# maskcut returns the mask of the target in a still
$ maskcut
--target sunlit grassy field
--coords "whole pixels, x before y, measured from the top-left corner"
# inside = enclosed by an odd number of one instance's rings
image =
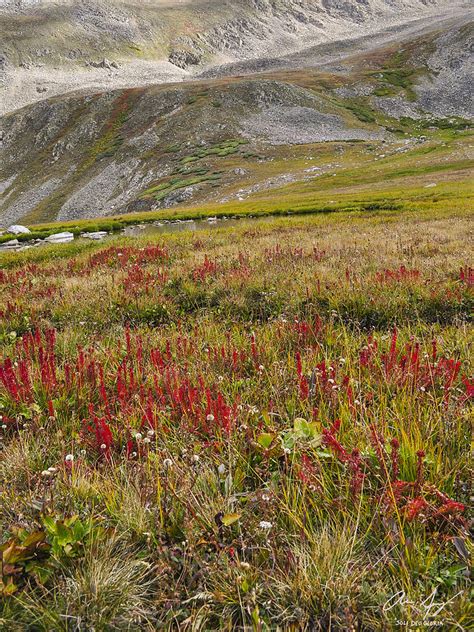
[[[0,628],[7,630],[335,630],[466,629],[473,624],[469,576],[472,545],[469,538],[470,448],[474,388],[472,358],[474,272],[472,268],[472,213],[456,204],[447,184],[438,201],[424,208],[421,188],[409,211],[339,212],[240,222],[237,228],[134,239],[115,237],[102,244],[80,242],[2,255],[0,325],[0,524],[2,559]]]
[[[195,179],[212,180],[216,191],[212,199],[197,199],[193,204],[106,216],[55,222],[42,219],[42,209],[51,220],[54,206],[49,198],[43,200],[38,211],[20,219],[32,232],[15,236],[21,242],[63,231],[70,231],[77,235],[84,231],[118,231],[132,223],[162,221],[234,216],[238,217],[359,211],[401,210],[442,214],[469,211],[473,206],[474,187],[471,175],[473,164],[471,148],[474,138],[470,130],[423,129],[423,144],[403,145],[409,138],[408,131],[401,134],[394,145],[355,141],[322,143],[310,145],[265,147],[262,155],[247,155],[248,148],[237,141],[228,141],[222,146],[240,147],[241,152],[217,156],[214,148],[194,148],[195,154],[176,159],[173,175],[160,180],[142,194],[142,198],[161,198],[164,193],[188,185]],[[13,235],[0,230],[0,244],[11,240]],[[235,177],[235,170],[245,170],[245,184]],[[33,177],[27,170],[22,176],[26,187]],[[215,174],[228,174],[223,179],[213,180]],[[189,172],[186,161],[200,159],[190,163]],[[234,174],[234,180],[228,178],[229,174]],[[284,177],[291,178],[285,185]],[[199,156],[207,153],[205,160]]]

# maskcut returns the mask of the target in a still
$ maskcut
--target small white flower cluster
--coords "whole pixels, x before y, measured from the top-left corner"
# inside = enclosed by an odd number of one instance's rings
[[[271,522],[267,521],[260,521],[259,526],[261,529],[266,530],[270,530],[273,526],[273,524]]]
[[[154,435],[154,432],[155,431],[151,430],[147,432],[147,436],[143,437],[142,433],[138,432],[134,435],[134,439],[135,439],[137,443],[142,442],[147,445],[151,443],[151,439]]]
[[[48,469],[44,470],[41,472],[41,476],[44,478],[50,478],[54,476],[57,472],[58,471],[56,467],[49,467]]]

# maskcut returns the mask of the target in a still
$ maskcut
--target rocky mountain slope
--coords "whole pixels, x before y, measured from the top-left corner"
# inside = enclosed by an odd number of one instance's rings
[[[422,18],[431,20],[442,10],[452,12],[465,3],[455,0],[447,8],[445,0],[241,0],[237,2],[228,0],[2,0],[0,4],[0,27],[3,34],[0,50],[0,72],[4,87],[1,100],[3,113],[41,99],[80,88],[105,89],[132,87],[163,82],[186,80],[205,69],[210,69],[231,62],[280,56],[318,44],[374,33],[390,26]]]
[[[458,138],[465,138],[473,114],[470,84],[473,31],[467,11],[425,22],[420,20],[373,37],[340,44],[330,42],[272,59],[236,62],[209,70],[195,81],[73,93],[44,99],[2,117],[0,187],[0,222],[4,225],[15,222],[35,223],[161,209],[173,206],[246,199],[262,191],[297,181],[311,181],[316,191],[320,179],[392,156],[416,156],[422,151],[430,152],[434,144],[447,149],[438,162],[468,158],[469,145],[459,148]],[[349,15],[353,21],[390,3],[374,2],[255,2],[241,3],[250,11],[260,10],[267,20],[277,20],[281,10],[296,12],[298,6],[307,18],[316,16],[315,5],[328,16]],[[190,11],[189,3],[163,3],[163,11]],[[199,37],[206,42],[206,55],[220,53],[217,39]],[[40,3],[38,11],[58,11],[58,3]],[[193,10],[207,11],[213,3],[193,2]],[[20,7],[17,19],[40,14]],[[70,2],[64,10],[77,11],[79,4]],[[301,29],[310,28],[301,15]],[[230,10],[231,3],[222,3],[222,9]],[[129,3],[120,10],[131,10]]]

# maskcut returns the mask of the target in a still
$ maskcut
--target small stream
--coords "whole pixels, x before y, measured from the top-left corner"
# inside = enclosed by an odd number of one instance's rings
[[[247,222],[252,223],[257,220],[261,221],[270,220],[270,216],[257,218],[250,216],[239,218],[234,216],[230,218],[210,218],[199,220],[193,220],[157,221],[144,224],[130,225],[119,231],[113,232],[95,232],[89,233],[85,232],[76,237],[71,233],[58,233],[47,238],[28,241],[19,241],[12,236],[11,240],[0,245],[0,252],[20,252],[30,249],[53,244],[69,243],[76,240],[83,242],[87,240],[106,241],[111,238],[120,235],[127,237],[137,237],[184,232],[196,232],[202,230],[210,230],[225,227],[230,227]]]
[[[168,222],[155,222],[147,224],[132,225],[122,230],[121,234],[128,237],[139,237],[141,236],[184,232],[214,229],[224,227],[232,227],[245,220],[234,218],[226,218],[224,219],[210,218],[202,220],[187,220]]]

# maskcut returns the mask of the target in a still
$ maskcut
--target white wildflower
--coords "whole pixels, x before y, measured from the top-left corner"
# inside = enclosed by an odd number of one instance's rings
[[[273,526],[271,522],[267,521],[262,521],[259,523],[259,527],[264,530],[270,530]]]

